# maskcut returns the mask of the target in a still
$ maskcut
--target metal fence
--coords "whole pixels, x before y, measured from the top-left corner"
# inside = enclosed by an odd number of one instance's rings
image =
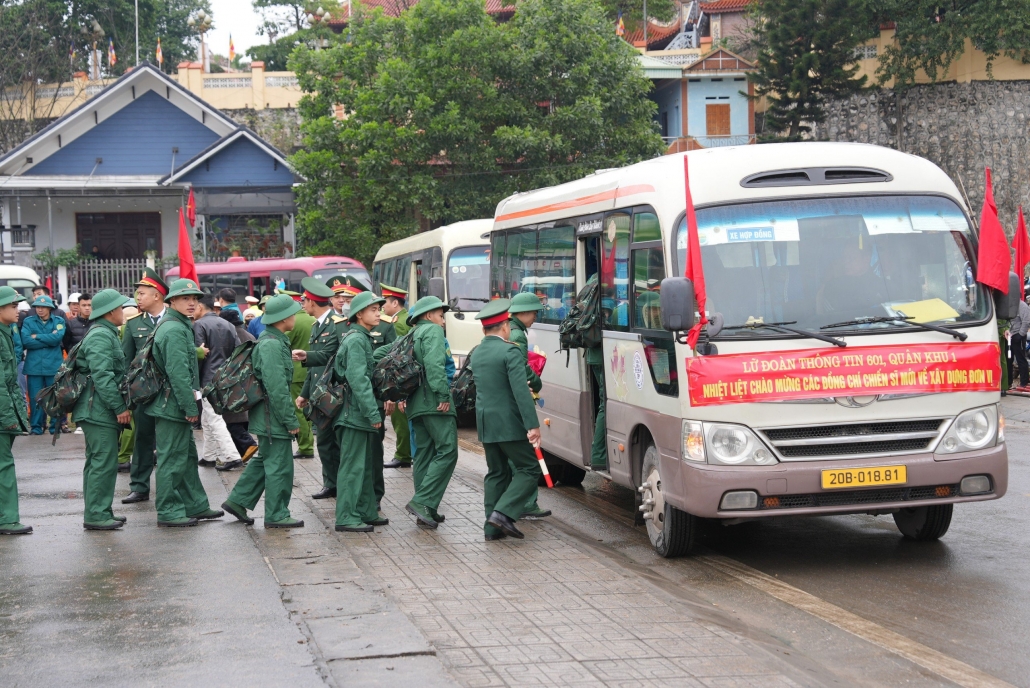
[[[146,259],[126,259],[122,260],[88,260],[75,267],[68,269],[69,291],[94,294],[102,289],[112,288],[126,295],[131,295],[135,290],[134,284],[139,281],[146,266]],[[158,271],[164,273],[160,262],[157,266]]]

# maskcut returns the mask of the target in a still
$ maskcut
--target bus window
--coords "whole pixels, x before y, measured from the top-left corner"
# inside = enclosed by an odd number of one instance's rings
[[[601,297],[606,329],[625,331],[629,328],[629,284],[628,271],[629,253],[630,215],[624,212],[615,212],[605,215],[601,239],[602,245],[601,278],[602,288]]]
[[[298,292],[302,292],[301,281],[309,275],[305,271],[299,270],[290,270],[288,271],[280,271],[271,273],[271,279],[274,287],[283,288],[289,291]]]
[[[264,296],[270,293],[269,284],[269,277],[252,277],[251,284],[251,294],[260,300]]]
[[[444,276],[442,248],[438,247],[433,247],[430,261],[430,277],[442,277]]]
[[[496,232],[491,235],[490,264],[490,298],[503,298],[506,291],[504,287],[505,281],[505,275],[504,266],[506,246],[506,232]]]
[[[32,289],[37,285],[29,279],[19,279],[13,278],[11,279],[4,279],[0,280],[0,286],[9,286],[13,288],[27,299],[31,299]]]
[[[672,334],[662,330],[660,315],[660,292],[661,282],[665,275],[663,249],[658,247],[633,249],[632,254],[633,330],[640,333],[655,390],[660,394],[678,396],[678,379],[675,343]]]
[[[396,266],[393,276],[394,282],[388,284],[409,292],[411,292],[411,274],[412,254],[399,257],[396,261]],[[409,307],[413,301],[409,299]]]
[[[457,310],[479,311],[490,296],[489,279],[490,248],[485,246],[459,248],[452,251],[448,259],[447,287],[448,303]]]
[[[371,287],[377,294],[381,294],[381,289],[380,284],[384,282],[383,275],[382,276],[383,270],[384,262],[378,262],[373,265],[372,282]]]
[[[218,291],[224,288],[231,288],[237,292],[238,301],[242,302],[248,291],[248,273],[230,273],[228,274],[208,274],[198,275],[198,281],[202,290],[212,294],[217,294]]]
[[[557,324],[562,321],[575,297],[575,227],[570,225],[541,229],[539,232],[535,264],[536,268],[533,275],[535,291],[545,307],[538,315],[540,322]]]

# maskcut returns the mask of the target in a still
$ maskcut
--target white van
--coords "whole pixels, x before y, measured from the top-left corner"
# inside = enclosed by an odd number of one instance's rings
[[[31,301],[32,293],[31,295],[32,288],[37,286],[42,283],[38,274],[30,268],[22,266],[10,265],[0,265],[0,286],[10,286],[14,288],[27,299]]]

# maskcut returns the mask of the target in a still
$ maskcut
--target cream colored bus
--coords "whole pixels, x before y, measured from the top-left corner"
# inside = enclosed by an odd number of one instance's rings
[[[684,276],[689,238],[685,216],[684,154],[671,155],[504,199],[498,206],[491,235],[491,297],[531,290],[549,304],[529,333],[529,345],[549,354],[538,413],[550,470],[565,484],[580,482],[591,467],[591,443],[597,403],[606,399],[605,464],[595,468],[618,484],[636,489],[651,543],[662,556],[689,552],[700,519],[745,520],[784,516],[859,513],[890,514],[906,538],[939,539],[949,527],[954,504],[1000,498],[1007,489],[1007,457],[999,398],[1000,367],[996,313],[1012,314],[1019,291],[1014,273],[1007,298],[975,282],[977,239],[961,196],[946,173],[924,159],[875,146],[833,143],[799,143],[711,149],[687,153],[707,295],[708,323],[694,351],[683,337],[696,319],[694,285]],[[597,389],[581,348],[559,354],[559,323],[591,277],[599,276],[604,394]]]
[[[381,283],[407,290],[409,295],[408,307],[424,295],[436,295],[449,304],[451,310],[445,314],[447,336],[457,367],[461,366],[469,350],[481,341],[483,331],[474,317],[489,297],[489,233],[493,223],[488,218],[455,223],[384,245],[375,256],[372,279],[377,293]]]

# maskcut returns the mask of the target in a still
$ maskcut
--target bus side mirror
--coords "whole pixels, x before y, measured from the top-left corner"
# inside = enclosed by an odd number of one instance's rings
[[[444,279],[443,277],[433,277],[429,279],[428,290],[428,295],[438,297],[442,302],[445,296]]]
[[[1020,298],[1020,277],[1014,272],[1009,272],[1009,286],[1008,293],[1005,294],[997,290],[993,290],[993,295],[996,313],[998,319],[1011,320],[1017,316]]]
[[[663,328],[669,331],[681,331],[688,330],[694,325],[694,288],[691,280],[684,277],[670,277],[662,280],[660,295],[661,322]]]

